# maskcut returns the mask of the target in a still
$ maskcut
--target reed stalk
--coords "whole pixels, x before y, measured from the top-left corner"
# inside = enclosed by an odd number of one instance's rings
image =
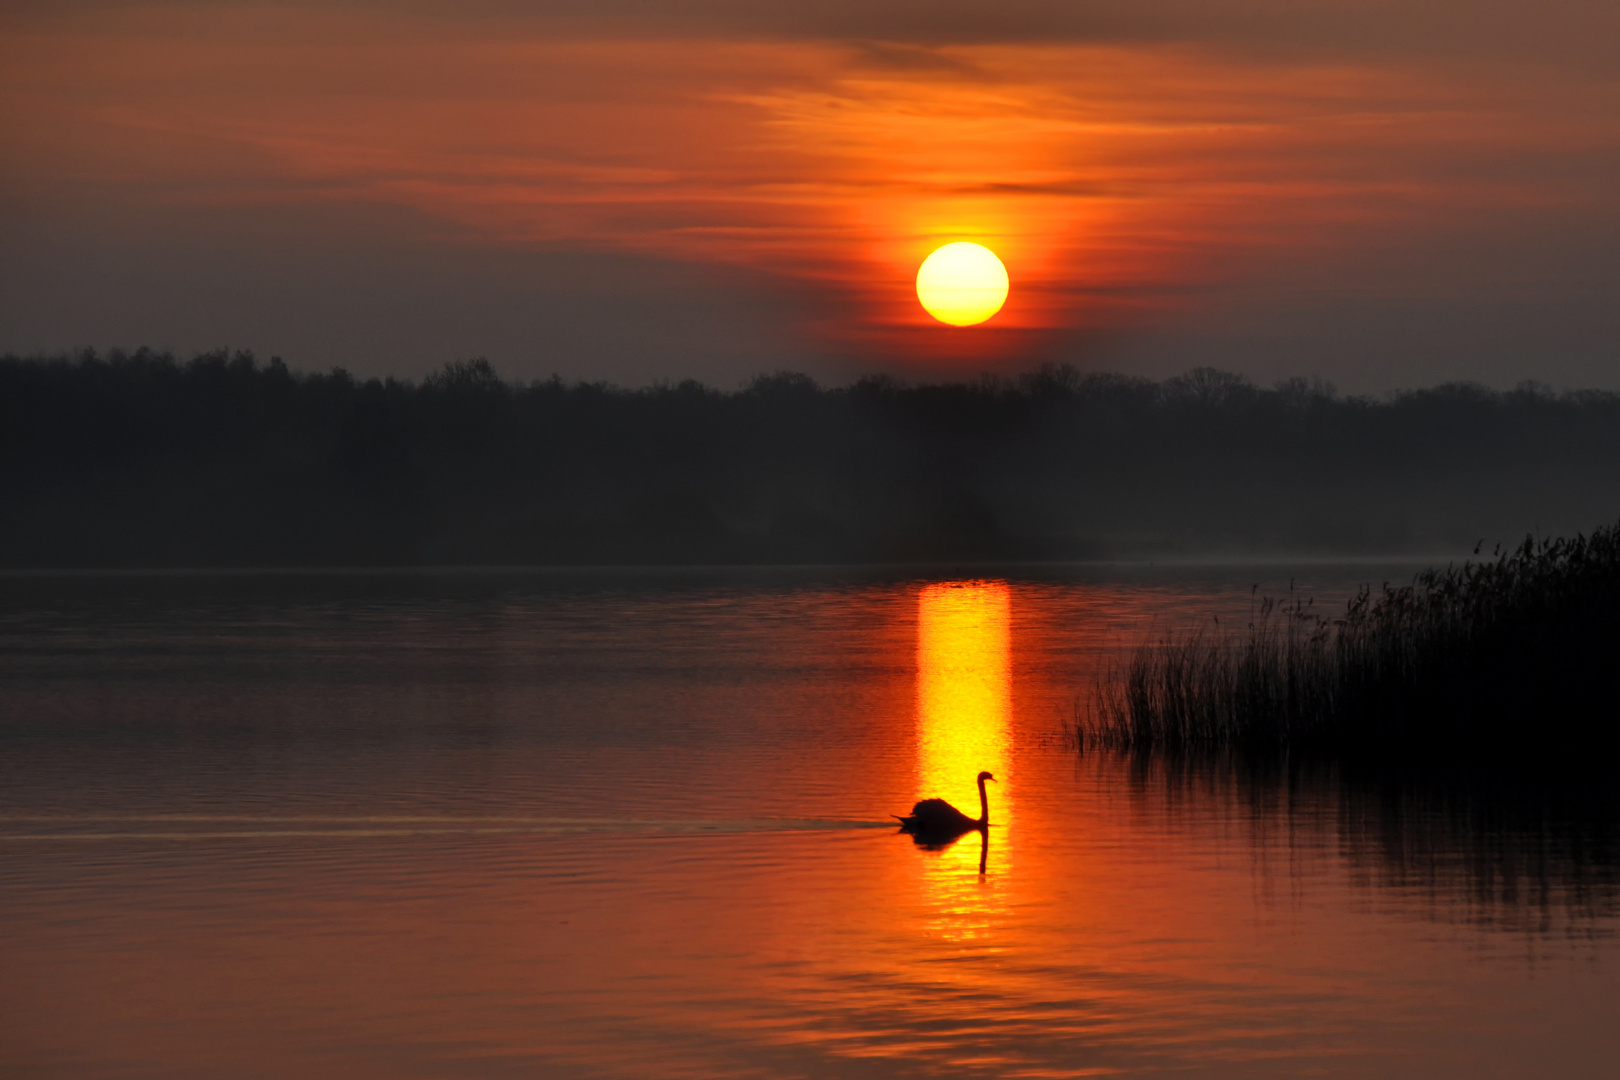
[[[1246,628],[1234,633],[1218,626],[1161,635],[1143,645],[1099,683],[1092,717],[1072,730],[1078,746],[1160,751],[1227,750],[1359,752],[1446,757],[1496,757],[1535,752],[1606,761],[1616,747],[1616,715],[1620,708],[1620,525],[1573,538],[1525,542],[1490,559],[1424,571],[1406,586],[1362,587],[1339,619],[1324,618],[1300,598],[1258,600]]]

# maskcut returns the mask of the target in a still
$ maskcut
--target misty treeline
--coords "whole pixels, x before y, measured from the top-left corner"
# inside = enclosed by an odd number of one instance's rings
[[[1584,531],[1620,513],[1620,396],[1600,391],[1556,393],[1529,384],[1505,393],[1460,383],[1373,399],[1343,396],[1321,383],[1295,379],[1270,388],[1209,368],[1159,382],[1048,365],[1020,376],[915,386],[880,376],[829,389],[800,374],[765,375],[730,393],[691,382],[629,390],[600,383],[505,383],[485,360],[453,362],[420,383],[294,371],[244,352],[210,352],[186,361],[147,352],[0,358],[0,564],[11,566],[222,566],[1061,559],[1211,555],[1446,553],[1505,538]]]

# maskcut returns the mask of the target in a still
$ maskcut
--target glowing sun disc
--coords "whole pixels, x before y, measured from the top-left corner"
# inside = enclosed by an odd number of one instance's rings
[[[996,255],[986,247],[972,242],[954,242],[938,248],[925,259],[917,273],[916,288],[921,304],[936,320],[954,326],[969,326],[983,322],[998,312],[1008,296],[1009,280],[1005,267]]]

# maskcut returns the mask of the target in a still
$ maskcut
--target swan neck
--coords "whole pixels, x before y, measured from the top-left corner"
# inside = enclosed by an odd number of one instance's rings
[[[988,825],[989,819],[987,793],[984,779],[980,778],[977,783],[979,791],[981,806],[981,813],[979,821],[980,826]]]

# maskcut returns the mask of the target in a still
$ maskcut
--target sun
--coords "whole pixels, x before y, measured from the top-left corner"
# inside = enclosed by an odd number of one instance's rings
[[[994,253],[980,244],[969,242],[953,242],[938,248],[925,259],[917,273],[916,288],[921,304],[936,320],[954,326],[971,326],[986,321],[1000,310],[1008,296],[1009,280],[1005,267]]]

